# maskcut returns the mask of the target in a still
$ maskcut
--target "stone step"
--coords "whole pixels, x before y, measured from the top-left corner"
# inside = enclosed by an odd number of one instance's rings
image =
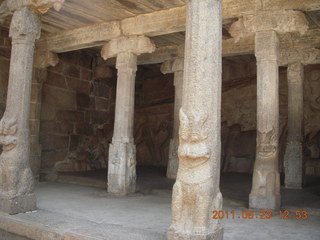
[[[147,231],[142,229],[128,228],[124,226],[112,224],[106,224],[98,223],[82,219],[75,218],[43,210],[37,210],[39,211],[15,215],[9,215],[0,213],[0,240],[154,240],[166,240],[165,234],[163,234]]]

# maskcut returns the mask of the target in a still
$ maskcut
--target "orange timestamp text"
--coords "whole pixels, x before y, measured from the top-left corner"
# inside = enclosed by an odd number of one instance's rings
[[[277,217],[281,219],[295,219],[304,220],[308,218],[308,213],[309,212],[300,210],[294,211],[283,210],[283,211],[261,210],[260,211],[244,210],[239,212],[233,211],[219,211],[215,210],[217,211],[212,211],[212,219],[270,219],[274,217]]]

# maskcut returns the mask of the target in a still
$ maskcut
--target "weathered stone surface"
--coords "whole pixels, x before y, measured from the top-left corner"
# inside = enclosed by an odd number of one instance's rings
[[[36,201],[33,192],[33,176],[30,168],[29,157],[30,152],[29,125],[29,119],[32,79],[32,67],[35,41],[40,35],[40,20],[36,13],[25,7],[23,7],[15,12],[12,19],[9,34],[12,38],[12,51],[10,67],[9,81],[6,110],[3,117],[0,122],[0,141],[3,146],[3,151],[0,157],[0,211],[6,212],[12,214],[34,210],[36,206]]]
[[[84,120],[84,112],[82,111],[64,110],[59,110],[58,113],[57,120],[59,121],[76,122],[83,122]]]
[[[147,52],[152,52],[155,50],[155,46],[150,39],[143,36],[138,36],[134,37],[124,37],[110,41],[107,45],[104,46],[101,52],[102,56],[105,60],[116,55],[117,57],[116,67],[118,71],[118,76],[116,102],[115,112],[114,133],[112,141],[109,148],[108,175],[108,192],[116,194],[126,194],[135,192],[136,184],[136,149],[133,138],[134,114],[135,80],[137,68],[137,55]]]
[[[283,10],[279,11],[263,11],[255,13],[256,14],[245,15],[236,22],[230,27],[229,32],[236,40],[236,41],[243,37],[253,35],[257,32],[273,30],[279,33],[294,32],[298,32],[301,34],[305,34],[308,29],[308,22],[305,16],[302,12],[290,10]]]
[[[116,56],[120,53],[129,52],[136,54],[134,55],[139,55],[143,53],[151,53],[155,50],[155,46],[153,42],[148,38],[144,36],[133,36],[129,37],[121,37],[116,39],[112,39],[111,41],[102,48],[101,53],[102,58],[106,60],[109,58],[115,57]]]
[[[65,77],[63,75],[56,73],[52,71],[48,71],[46,82],[47,85],[55,86],[61,88],[65,88],[67,87]]]
[[[255,38],[256,47],[257,69],[257,144],[256,159],[254,167],[252,189],[249,198],[249,208],[257,208],[280,209],[280,181],[278,161],[279,121],[279,72],[278,68],[279,42],[276,31],[266,31],[264,32],[257,32]]]
[[[220,169],[220,144],[221,72],[222,12],[222,1],[210,0],[201,1],[189,0],[187,4],[187,15],[186,46],[183,95],[182,100],[182,108],[180,112],[180,143],[178,153],[180,158],[177,180],[173,189],[172,212],[172,224],[167,234],[168,240],[189,239],[222,239],[223,231],[218,219],[211,219],[210,211],[222,209],[222,196],[219,189]]]
[[[61,9],[62,5],[65,1],[66,0],[40,0],[36,1],[32,0],[7,0],[6,3],[10,11],[14,11],[20,8],[24,7],[28,7],[30,6],[36,10],[42,13],[44,13],[48,11],[51,7],[53,7],[58,11]]]
[[[55,88],[51,87],[48,85],[44,85],[43,88],[43,104],[47,104],[52,106],[53,107],[57,107],[61,109],[75,109],[76,107],[76,101],[75,92],[71,92],[66,90],[67,89]],[[42,110],[42,114],[43,116],[43,111],[49,111],[49,109],[45,109],[43,106]]]
[[[304,69],[303,65],[299,62],[288,65],[288,131],[287,144],[285,153],[284,158],[285,182],[285,186],[288,188],[295,188],[297,189],[302,188],[303,164],[303,148],[302,144],[303,138],[303,89]]]
[[[167,73],[174,73],[175,98],[174,115],[173,137],[170,141],[169,153],[169,157],[167,169],[167,177],[172,179],[176,179],[179,163],[178,153],[179,139],[179,112],[182,105],[182,100],[183,80],[184,58],[177,58],[179,59],[170,60],[162,64],[161,69],[162,73],[166,74]]]
[[[136,166],[136,152],[133,139],[134,107],[134,101],[135,79],[137,67],[137,56],[134,54],[129,52],[126,52],[118,54],[117,59],[118,78],[117,87],[116,107],[115,112],[115,122],[113,139],[109,149],[108,176],[108,193],[125,194],[135,192],[136,176],[135,168]]]
[[[291,48],[289,49],[282,49],[280,53],[280,57],[279,61],[281,66],[285,66],[299,62],[300,62],[305,65],[314,64],[319,64],[320,62],[320,50],[315,48]]]
[[[49,67],[49,66],[53,66],[53,67],[57,65],[59,61],[57,54],[50,52],[36,51],[34,65],[35,67],[43,69]]]

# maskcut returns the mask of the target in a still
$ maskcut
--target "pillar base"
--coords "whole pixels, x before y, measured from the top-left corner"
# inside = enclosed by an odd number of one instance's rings
[[[279,210],[280,208],[281,203],[281,199],[280,195],[276,195],[265,197],[261,197],[250,194],[249,197],[249,208],[252,209],[266,209]]]
[[[179,145],[179,139],[175,138],[171,139],[170,138],[169,154],[169,158],[167,168],[167,178],[172,179],[176,179],[179,165],[178,149]]]
[[[201,234],[191,234],[178,232],[173,229],[169,229],[169,230],[167,233],[167,239],[170,240],[222,240],[223,238],[223,228],[219,228],[213,233],[203,235]]]
[[[301,182],[291,182],[289,183],[285,183],[285,188],[288,189],[303,189],[302,184]]]
[[[302,177],[303,173],[302,172],[302,167],[303,151],[302,144],[299,142],[291,142],[287,144],[286,151],[284,157],[284,166],[285,178],[284,182],[285,188],[294,189],[302,189],[302,181],[303,183]]]
[[[34,193],[31,194],[23,195],[17,197],[11,198],[0,196],[0,211],[12,215],[20,213],[24,213],[30,211],[36,210],[36,197]]]
[[[110,144],[109,152],[108,175],[108,192],[112,194],[121,195],[126,195],[135,192],[136,188],[136,149],[134,144],[128,143],[117,142]]]
[[[167,178],[172,179],[176,179],[177,175],[179,160],[178,155],[177,157],[171,158],[170,158],[168,162],[167,173]]]

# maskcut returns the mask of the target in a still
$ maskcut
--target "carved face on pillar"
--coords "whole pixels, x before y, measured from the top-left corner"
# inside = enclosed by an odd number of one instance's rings
[[[265,157],[265,158],[273,156],[276,152],[277,148],[276,147],[276,138],[275,129],[270,130],[272,131],[266,132],[262,132],[258,131],[257,141],[258,139],[257,146],[257,152],[260,156],[261,157]]]
[[[211,155],[211,150],[208,144],[209,130],[205,126],[207,119],[207,115],[201,115],[191,114],[188,116],[184,113],[182,109],[180,111],[180,132],[179,130],[180,138],[180,145],[178,151],[179,157],[181,161],[181,165],[184,165],[189,168],[197,167],[207,162]]]

